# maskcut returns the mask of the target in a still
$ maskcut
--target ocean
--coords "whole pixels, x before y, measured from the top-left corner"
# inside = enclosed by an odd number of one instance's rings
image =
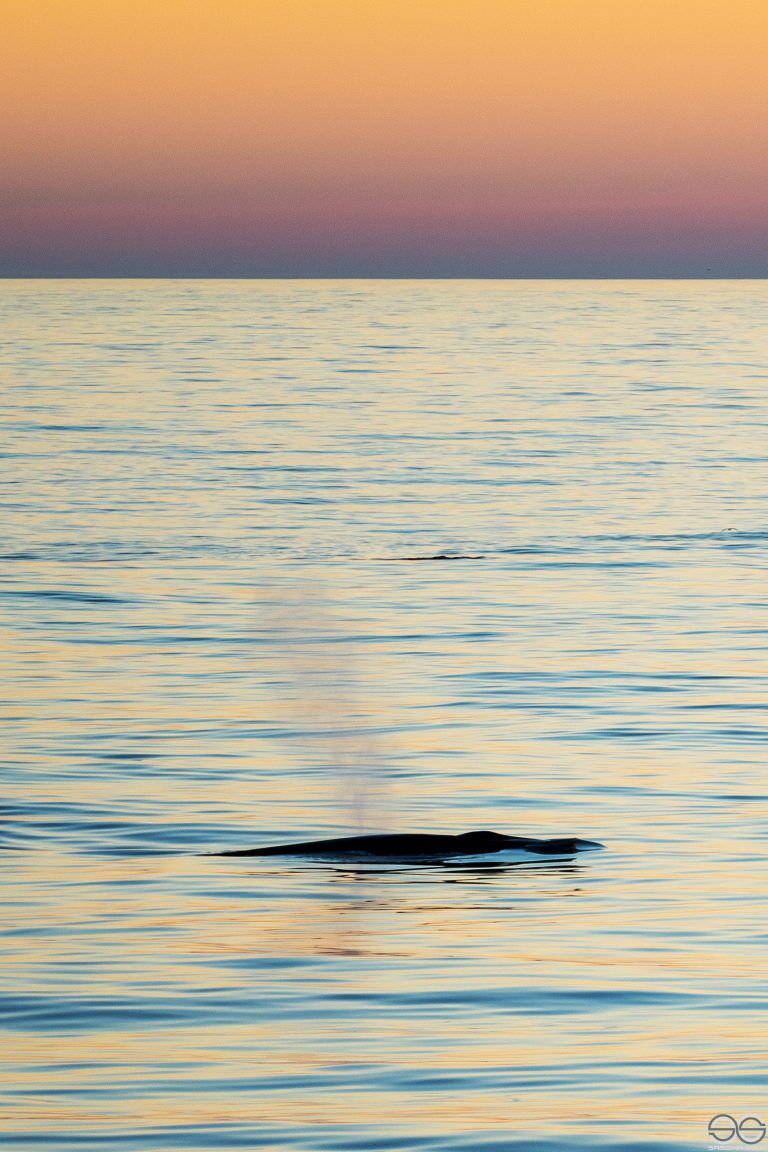
[[[3,717],[2,1148],[46,1152],[668,1152],[755,1144],[768,1117],[766,891],[768,680],[768,281],[27,280],[1,282]],[[605,848],[578,856],[505,863],[408,864],[217,857],[215,851],[370,831],[460,832],[486,828],[519,835],[588,837]]]

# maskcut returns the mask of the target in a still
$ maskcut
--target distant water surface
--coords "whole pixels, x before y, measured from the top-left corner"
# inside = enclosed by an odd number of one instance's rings
[[[282,1152],[679,1152],[713,1145],[706,1126],[717,1113],[768,1120],[766,930],[768,547],[768,282],[8,281],[1,282],[3,711],[3,1148],[65,1152],[211,1152],[235,1148]],[[205,856],[206,851],[373,830],[464,831],[475,828],[602,840],[605,852],[511,867],[367,866]]]

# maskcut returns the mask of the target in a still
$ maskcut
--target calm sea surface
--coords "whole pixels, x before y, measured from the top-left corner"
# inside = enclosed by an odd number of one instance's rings
[[[468,1152],[707,1149],[715,1114],[768,1120],[767,736],[768,732],[768,282],[2,281],[2,791],[2,1148],[56,1152]],[[510,866],[366,866],[207,856],[210,851],[371,830],[466,831],[474,828],[602,840],[605,851]]]

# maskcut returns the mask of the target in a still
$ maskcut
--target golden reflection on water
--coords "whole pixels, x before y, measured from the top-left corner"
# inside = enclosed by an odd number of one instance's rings
[[[429,1132],[435,1124],[503,1133],[520,1124],[528,1130],[541,1123],[564,1138],[583,1124],[614,1124],[619,1096],[589,1091],[590,1067],[615,1066],[627,1076],[627,1053],[631,1051],[635,1084],[639,1068],[694,1059],[703,1070],[729,1053],[750,1063],[760,1057],[750,1013],[717,1034],[718,1056],[711,1054],[711,1017],[682,1005],[665,1008],[663,1028],[654,1015],[643,1026],[636,1013],[616,1002],[603,1032],[584,1037],[584,1013],[536,1014],[537,993],[673,986],[699,970],[685,950],[638,959],[636,935],[644,926],[631,906],[622,917],[589,894],[575,891],[573,873],[547,874],[510,906],[508,884],[468,884],[460,898],[456,887],[438,882],[410,887],[403,876],[365,882],[366,898],[354,898],[360,885],[338,876],[341,900],[320,902],[320,916],[309,923],[301,885],[294,899],[255,901],[248,887],[274,883],[275,876],[204,859],[196,870],[196,882],[210,883],[210,866],[241,898],[185,894],[178,918],[145,906],[153,890],[115,901],[115,886],[159,874],[145,865],[85,865],[79,889],[69,891],[67,917],[74,930],[47,950],[39,985],[33,978],[29,989],[50,990],[52,973],[77,950],[77,925],[122,921],[120,963],[112,977],[98,981],[89,991],[120,1001],[144,975],[151,954],[151,995],[162,1001],[164,988],[193,998],[211,985],[210,959],[341,957],[353,967],[300,973],[318,1006],[326,995],[353,995],[360,1006],[368,999],[446,993],[440,1007],[418,1006],[397,1015],[344,1010],[332,1018],[291,1023],[252,1003],[243,971],[216,964],[214,986],[240,994],[246,1020],[184,1028],[122,1027],[89,1033],[85,1052],[76,1034],[72,1050],[63,1038],[22,1037],[13,1054],[17,1065],[59,1063],[70,1050],[79,1063],[56,1073],[57,1088],[94,1092],[91,1103],[35,1099],[35,1122],[52,1127],[241,1123],[347,1124],[366,1114],[387,1117],[387,1127]],[[697,1132],[701,1117],[712,1113],[712,1086],[684,1081],[675,1086],[675,1095],[653,1093],[633,1105],[633,1124],[667,1132]],[[397,1077],[393,1088],[357,1086],[351,1096],[343,1079],[336,1094],[310,1079],[341,1076],[359,1063]],[[504,1000],[494,1008],[451,1008],[451,1000],[483,980],[504,982]],[[708,932],[714,909],[703,900],[677,932]],[[105,1101],[96,1094],[117,1076],[137,1086],[135,1098]],[[716,980],[738,979],[741,970],[719,954]],[[730,1093],[731,1106],[750,1107],[747,1092]],[[270,976],[254,967],[262,997]],[[165,875],[183,870],[176,860],[163,862]],[[429,1089],[417,1085],[426,1068],[435,1082]],[[483,1086],[475,1093],[471,1069],[477,1069]],[[405,1094],[401,1088],[410,1076],[417,1084]],[[51,863],[60,881],[62,861]],[[541,906],[547,891],[556,904]],[[196,1091],[202,1074],[207,1090]],[[147,1069],[160,1071],[148,1082]]]
[[[142,1152],[161,1128],[178,1152],[194,1145],[188,1125],[209,1125],[194,1147],[217,1148],[236,1124],[247,1146],[316,1150],[345,1138],[364,1152],[379,1129],[394,1148],[458,1139],[546,1140],[546,1152],[644,1143],[644,1151],[705,1146],[707,1120],[718,1111],[761,1114],[764,1093],[765,585],[764,497],[768,468],[756,438],[766,423],[764,284],[213,284],[0,285],[10,316],[10,390],[2,411],[14,465],[2,586],[9,619],[0,643],[5,737],[6,933],[1,945],[9,1028],[6,1129],[84,1141],[123,1133]],[[577,834],[607,845],[575,861],[502,868],[351,868],[203,856],[206,851],[356,831],[360,827]]]

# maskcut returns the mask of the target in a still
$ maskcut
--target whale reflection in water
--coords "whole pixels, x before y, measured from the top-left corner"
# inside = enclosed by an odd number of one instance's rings
[[[448,835],[419,833],[362,835],[256,848],[233,850],[213,854],[223,856],[300,856],[334,858],[364,857],[371,858],[441,860],[448,858],[492,854],[513,850],[555,856],[571,855],[583,850],[603,847],[599,843],[572,837],[544,839],[506,835],[490,831],[474,831],[456,835]]]

